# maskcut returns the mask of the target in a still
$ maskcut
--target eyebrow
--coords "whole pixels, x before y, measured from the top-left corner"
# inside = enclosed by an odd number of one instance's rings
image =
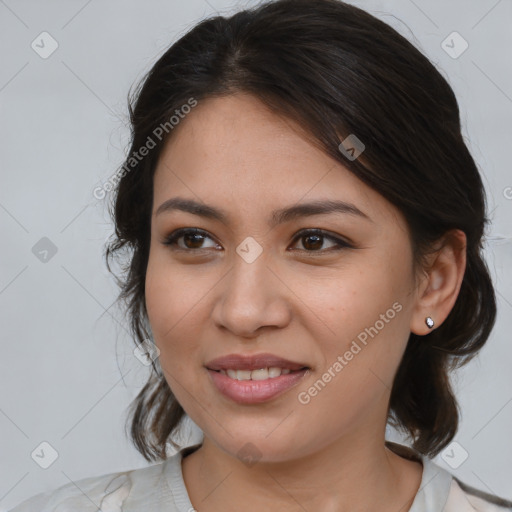
[[[317,200],[309,203],[302,203],[273,211],[269,223],[271,227],[294,220],[294,219],[316,215],[338,213],[347,214],[358,217],[373,222],[371,218],[354,205],[340,200]],[[224,210],[195,201],[195,200],[176,197],[167,200],[159,206],[155,213],[155,216],[165,212],[169,212],[178,210],[221,222],[227,226],[229,223],[229,214]]]

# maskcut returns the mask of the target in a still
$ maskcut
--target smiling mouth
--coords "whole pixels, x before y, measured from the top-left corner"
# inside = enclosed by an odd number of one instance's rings
[[[304,367],[297,370],[291,370],[287,368],[273,367],[269,367],[253,370],[244,370],[228,369],[212,370],[234,380],[243,381],[252,380],[254,381],[272,379],[280,377],[282,375],[286,375],[292,373],[298,373],[309,369],[309,367]]]
[[[222,395],[240,405],[255,405],[272,400],[282,394],[294,387],[310,374],[310,367],[304,367],[296,369],[272,367],[249,370],[244,370],[226,369],[222,368],[215,370],[210,368],[206,368],[211,377],[211,381],[214,386]]]

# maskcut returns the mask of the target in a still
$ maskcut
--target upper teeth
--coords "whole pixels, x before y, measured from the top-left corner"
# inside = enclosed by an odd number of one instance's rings
[[[220,372],[221,373],[228,376],[233,379],[240,380],[265,380],[269,378],[274,378],[279,376],[282,374],[286,374],[290,373],[291,369],[284,369],[277,367],[272,367],[268,368],[264,368],[255,370],[242,370],[226,369],[228,370],[221,369]]]

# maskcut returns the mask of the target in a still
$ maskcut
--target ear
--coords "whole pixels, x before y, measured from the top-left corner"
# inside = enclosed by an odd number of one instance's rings
[[[416,291],[416,300],[411,318],[410,331],[418,335],[426,335],[444,322],[452,309],[458,296],[466,268],[466,237],[463,231],[456,229],[448,232],[440,239],[441,247],[428,256],[428,266],[422,269],[423,275]],[[434,320],[434,325],[432,329],[427,326],[425,321],[428,316]]]

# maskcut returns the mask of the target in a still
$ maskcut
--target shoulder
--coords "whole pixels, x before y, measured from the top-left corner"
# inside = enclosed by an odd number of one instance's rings
[[[512,501],[510,501],[470,486],[453,476],[449,495],[445,510],[447,512],[457,512],[461,511],[476,512],[512,512]]]
[[[386,446],[397,454],[410,460],[421,461],[423,468],[423,473],[419,489],[417,493],[410,512],[512,512],[512,501],[510,501],[470,486],[436,463],[430,458],[420,453],[408,446],[386,441]]]
[[[133,504],[139,504],[142,497],[149,506],[153,497],[156,505],[164,493],[165,479],[164,474],[167,461],[141,468],[122,472],[110,473],[86,478],[66,484],[54,490],[38,494],[22,502],[8,512],[77,512],[97,512],[100,508],[102,512],[124,512],[124,510],[132,510]],[[152,490],[152,496],[147,496],[148,490]],[[152,507],[142,507],[150,512]],[[161,491],[157,492],[160,486]]]

